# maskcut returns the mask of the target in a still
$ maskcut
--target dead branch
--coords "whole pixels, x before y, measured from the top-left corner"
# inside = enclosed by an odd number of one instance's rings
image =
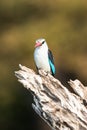
[[[19,64],[20,70],[15,72],[15,74],[18,79],[18,81],[22,83],[24,87],[28,89],[32,93],[34,100],[34,104],[32,104],[33,109],[37,112],[36,113],[50,125],[52,129],[57,130],[87,130],[87,87],[83,87],[85,86],[78,80],[72,81],[71,79],[69,82],[70,86],[71,86],[75,93],[71,93],[66,87],[62,85],[60,81],[56,79],[52,76],[49,73],[48,75],[42,70],[40,70],[40,75],[38,75],[32,70],[24,66],[20,65]]]

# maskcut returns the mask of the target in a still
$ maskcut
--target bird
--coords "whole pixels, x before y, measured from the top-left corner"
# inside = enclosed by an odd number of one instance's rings
[[[42,69],[48,73],[50,73],[53,77],[55,74],[55,68],[53,55],[51,51],[48,47],[46,40],[43,38],[39,38],[41,39],[37,39],[36,41],[34,53],[34,59],[36,66],[36,67],[39,73],[40,68],[41,69]]]

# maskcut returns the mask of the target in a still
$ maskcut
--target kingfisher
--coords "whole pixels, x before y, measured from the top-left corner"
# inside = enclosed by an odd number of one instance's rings
[[[51,51],[48,47],[46,40],[42,38],[38,39],[36,41],[34,53],[34,59],[36,66],[37,70],[42,69],[48,73],[49,73],[54,76],[55,74],[55,68],[53,55]]]

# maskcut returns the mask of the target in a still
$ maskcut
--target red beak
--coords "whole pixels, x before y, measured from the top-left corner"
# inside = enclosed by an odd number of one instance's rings
[[[35,48],[39,46],[41,46],[41,44],[42,43],[38,42],[35,44]]]

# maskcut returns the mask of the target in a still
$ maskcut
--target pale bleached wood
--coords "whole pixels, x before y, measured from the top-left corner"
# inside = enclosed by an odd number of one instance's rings
[[[20,65],[19,64],[20,70],[15,72],[15,74],[18,79],[18,81],[22,83],[25,88],[26,88],[32,93],[34,101],[34,104],[32,104],[33,109],[34,109],[39,116],[44,120],[45,120],[48,125],[51,126],[52,129],[57,130],[87,130],[87,88],[78,80],[72,81],[71,79],[69,82],[70,85],[73,89],[75,93],[71,93],[66,87],[62,85],[60,81],[56,79],[52,76],[49,74],[48,74],[42,70],[38,71],[40,75],[38,75],[32,70],[24,66]],[[85,104],[84,102],[85,100]]]
[[[68,82],[73,89],[76,94],[78,95],[87,102],[87,87],[86,87],[78,80],[76,80],[74,81],[71,80]]]

